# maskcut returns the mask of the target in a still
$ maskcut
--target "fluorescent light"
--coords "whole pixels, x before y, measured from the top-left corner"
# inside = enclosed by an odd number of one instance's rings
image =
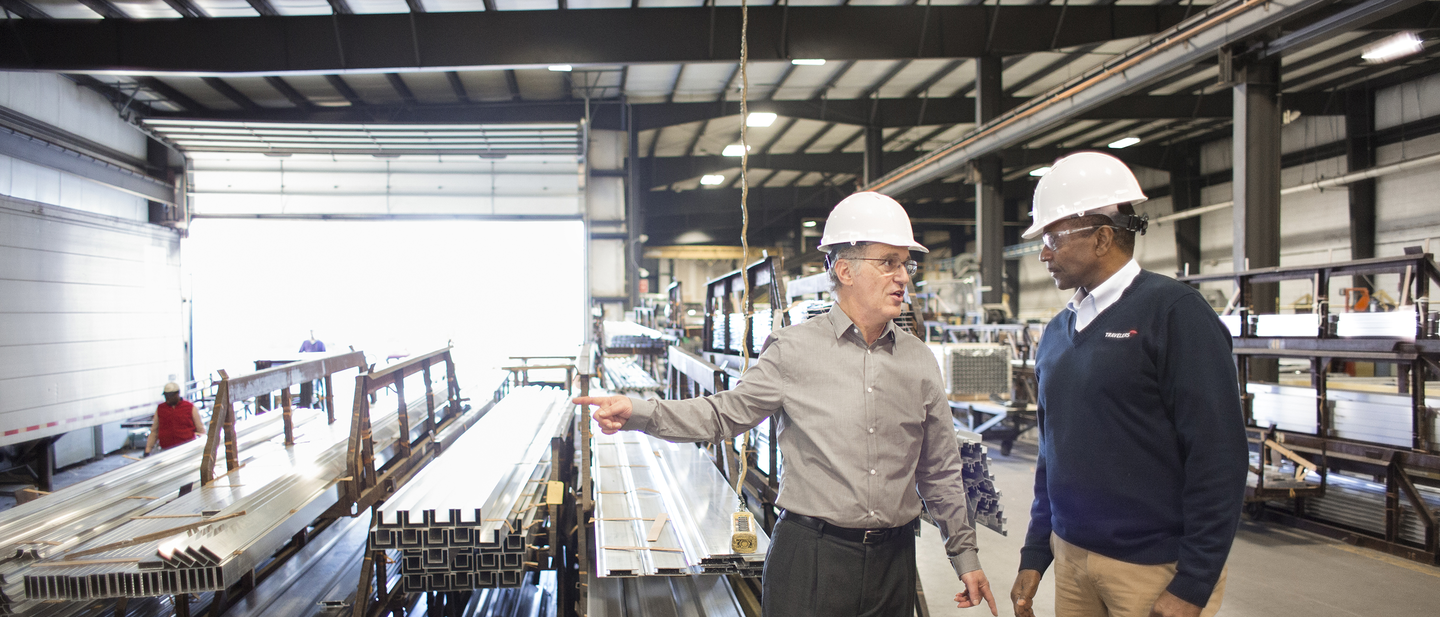
[[[768,127],[772,125],[777,118],[777,114],[768,112],[753,112],[748,115],[746,124],[750,127]]]
[[[1413,32],[1400,32],[1363,48],[1361,58],[1367,62],[1373,64],[1380,64],[1417,53],[1423,50],[1423,41]]]
[[[1126,137],[1108,144],[1108,147],[1112,149],[1122,149],[1136,144],[1140,142],[1140,138],[1131,136],[1133,137]]]
[[[571,65],[566,64],[562,65],[552,65],[548,67],[548,70],[555,72],[570,72],[574,69]]]
[[[687,315],[690,316],[694,316],[697,312],[693,309],[688,309],[687,311]]]
[[[1029,174],[1031,176],[1040,177],[1045,175],[1051,171],[1051,166],[1044,166],[1031,171]]]
[[[807,220],[802,223],[802,226],[808,228],[812,228],[817,226],[817,221],[813,220]]]
[[[725,176],[718,174],[708,174],[703,176],[700,181],[700,185],[711,186],[721,185],[725,180]]]
[[[823,59],[792,59],[792,65],[803,66],[822,66],[827,62]]]
[[[750,150],[749,146],[742,147],[740,144],[732,144],[725,147],[722,152],[722,156],[733,157],[740,157],[744,153]]]

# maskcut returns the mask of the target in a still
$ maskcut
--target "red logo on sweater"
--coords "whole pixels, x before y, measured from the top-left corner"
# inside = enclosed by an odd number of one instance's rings
[[[1138,334],[1138,331],[1133,329],[1127,332],[1105,332],[1105,338],[1122,339],[1128,339]]]

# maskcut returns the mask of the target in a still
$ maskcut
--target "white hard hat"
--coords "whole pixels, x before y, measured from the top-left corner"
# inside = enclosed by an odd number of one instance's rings
[[[165,384],[163,388],[163,393],[177,393],[181,390],[178,384],[174,382],[170,382]]]
[[[1123,204],[1136,205],[1147,199],[1130,169],[1116,157],[1097,152],[1079,152],[1061,158],[1054,163],[1050,171],[1040,178],[1032,203],[1032,226],[1021,235],[1027,240],[1039,236],[1048,225],[1065,218],[1089,213],[1116,214],[1118,210],[1097,212],[1104,208]]]
[[[900,204],[888,196],[873,192],[858,192],[847,197],[836,205],[827,219],[819,250],[828,252],[836,245],[861,242],[875,242],[927,253],[928,249],[916,242],[908,215]]]

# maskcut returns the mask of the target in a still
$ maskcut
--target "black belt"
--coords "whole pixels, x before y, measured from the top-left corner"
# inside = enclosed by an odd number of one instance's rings
[[[851,542],[866,544],[880,544],[901,537],[906,533],[913,533],[917,519],[898,527],[874,529],[861,529],[841,527],[817,518],[799,514],[784,509],[779,516],[779,520],[789,521],[814,530],[823,534]]]

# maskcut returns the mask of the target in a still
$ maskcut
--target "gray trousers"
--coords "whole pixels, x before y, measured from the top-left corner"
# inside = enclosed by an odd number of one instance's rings
[[[882,543],[869,545],[836,538],[790,520],[781,519],[775,526],[762,578],[762,604],[764,617],[909,617],[915,615],[916,591],[915,540],[913,533],[901,533]]]

